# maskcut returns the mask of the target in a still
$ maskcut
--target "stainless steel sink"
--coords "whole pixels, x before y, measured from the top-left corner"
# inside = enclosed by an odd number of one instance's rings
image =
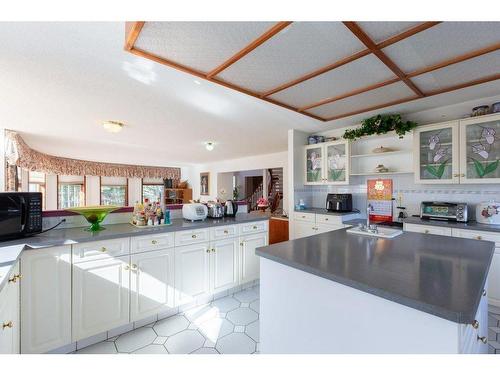
[[[393,238],[403,233],[402,229],[396,229],[387,227],[377,226],[372,225],[368,228],[364,226],[360,226],[352,228],[346,230],[347,233],[376,237],[383,238],[389,238],[387,239]]]

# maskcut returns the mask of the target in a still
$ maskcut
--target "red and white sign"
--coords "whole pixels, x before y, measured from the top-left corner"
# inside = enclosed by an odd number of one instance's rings
[[[379,222],[392,221],[393,213],[393,207],[392,198],[393,188],[392,179],[379,179],[373,180],[369,179],[367,182],[367,189],[368,203],[374,208],[370,216],[370,221],[375,222]]]

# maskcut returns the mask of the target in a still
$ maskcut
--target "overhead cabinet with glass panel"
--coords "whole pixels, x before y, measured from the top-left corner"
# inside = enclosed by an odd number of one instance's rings
[[[317,144],[305,146],[305,185],[345,185],[349,184],[349,171],[350,145],[348,141],[343,140]]]
[[[500,183],[500,115],[497,114],[466,119],[419,127],[414,132],[414,156],[415,182],[423,184],[489,183]]]

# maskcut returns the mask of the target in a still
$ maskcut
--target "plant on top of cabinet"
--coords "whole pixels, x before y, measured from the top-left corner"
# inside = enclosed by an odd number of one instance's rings
[[[363,120],[360,127],[355,129],[349,129],[345,131],[343,138],[353,141],[364,136],[376,134],[385,134],[393,130],[402,139],[405,133],[409,132],[417,126],[417,123],[412,121],[402,121],[401,115],[397,114],[380,114],[364,120]]]

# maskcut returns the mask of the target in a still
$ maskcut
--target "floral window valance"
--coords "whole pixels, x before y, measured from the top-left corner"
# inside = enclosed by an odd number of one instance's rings
[[[181,174],[180,168],[172,167],[164,167],[146,166],[96,162],[53,156],[35,150],[29,147],[17,132],[9,131],[5,131],[5,152],[7,161],[10,165],[14,165],[30,171],[42,172],[48,174],[85,176],[83,175],[96,176],[123,177],[132,178],[168,178],[179,181]]]

